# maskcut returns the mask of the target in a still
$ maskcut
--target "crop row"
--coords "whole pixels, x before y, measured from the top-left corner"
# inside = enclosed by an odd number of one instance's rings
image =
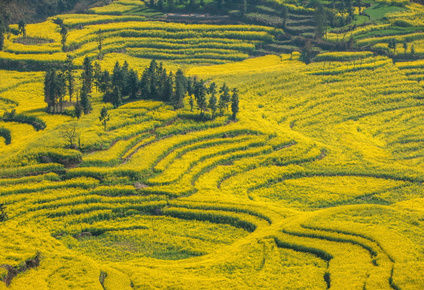
[[[206,160],[214,157],[218,155],[224,155],[232,152],[243,151],[250,148],[263,145],[267,137],[246,138],[246,136],[241,136],[232,139],[230,144],[226,142],[222,144],[216,143],[206,143],[205,146],[195,147],[188,151],[183,153],[178,159],[173,160],[171,164],[159,175],[148,180],[148,184],[153,185],[162,185],[169,184],[176,181],[186,174],[197,164],[202,163]]]
[[[253,216],[239,213],[231,213],[219,211],[209,210],[200,210],[181,208],[168,207],[162,210],[163,214],[174,217],[185,219],[191,219],[203,221],[209,221],[215,223],[221,223],[228,224],[245,229],[248,231],[253,232],[257,227],[262,225],[263,221],[254,217]]]

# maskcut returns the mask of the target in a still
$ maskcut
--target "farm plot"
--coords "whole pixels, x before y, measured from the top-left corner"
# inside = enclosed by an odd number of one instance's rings
[[[0,263],[9,266],[0,270],[0,276],[5,283],[0,283],[0,289],[20,289],[29,282],[48,288],[61,286],[96,289],[122,289],[154,287],[163,288],[276,288],[284,284],[290,289],[320,289],[335,288],[366,289],[421,288],[424,284],[418,274],[423,269],[422,242],[423,156],[419,145],[422,128],[422,88],[389,60],[366,53],[322,54],[320,61],[307,65],[298,61],[296,55],[268,56],[236,63],[187,69],[187,74],[240,88],[241,103],[237,121],[231,120],[228,112],[214,119],[199,121],[189,109],[176,110],[160,102],[141,100],[110,109],[111,119],[106,131],[97,120],[102,105],[99,94],[93,93],[93,112],[77,120],[67,117],[49,116],[41,110],[42,81],[33,76],[34,101],[30,102],[22,96],[17,99],[19,112],[36,115],[47,123],[46,131],[36,131],[26,124],[36,134],[32,141],[22,138],[29,132],[18,132],[18,124],[11,124],[12,143],[1,148],[7,162],[0,170],[0,203],[5,203],[9,218],[2,226]],[[67,149],[58,132],[70,124],[80,128],[85,151]],[[41,163],[57,156],[79,160],[71,164]],[[17,88],[27,88],[17,80],[28,73],[16,73],[10,77]],[[10,279],[9,268],[21,274]],[[24,268],[32,260],[37,270]],[[12,147],[14,140],[19,140],[22,148]],[[121,56],[112,53],[109,58]]]

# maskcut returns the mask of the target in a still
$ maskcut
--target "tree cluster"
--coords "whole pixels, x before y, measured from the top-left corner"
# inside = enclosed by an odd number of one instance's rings
[[[191,112],[194,106],[194,101],[196,101],[197,107],[200,112],[200,117],[203,118],[205,112],[209,109],[211,110],[212,118],[215,118],[217,111],[219,111],[220,116],[223,116],[224,112],[229,110],[230,102],[231,104],[232,117],[235,121],[239,108],[238,90],[235,87],[232,91],[225,83],[218,89],[218,88],[215,82],[211,82],[208,86],[206,81],[201,80],[197,80],[197,78],[190,78],[188,85],[188,94],[190,97],[189,101]],[[232,95],[229,93],[232,92]]]
[[[83,71],[80,78],[82,84],[74,105],[74,114],[78,118],[83,114],[91,113],[90,95],[94,84],[96,90],[103,94],[103,101],[112,103],[115,108],[119,107],[125,101],[147,99],[166,102],[171,104],[176,109],[184,108],[184,97],[189,96],[189,103],[192,111],[196,101],[202,119],[206,110],[210,109],[214,119],[217,111],[222,115],[229,110],[230,102],[234,120],[239,109],[238,102],[238,90],[232,89],[232,96],[230,88],[224,83],[218,92],[217,85],[213,82],[208,85],[203,80],[199,80],[195,77],[186,77],[184,73],[180,68],[174,75],[172,71],[168,73],[161,63],[152,60],[140,77],[137,71],[130,69],[126,60],[122,66],[117,61],[111,74],[106,70],[102,70],[98,62],[93,65],[86,56],[83,63]],[[75,90],[75,84],[73,58],[69,56],[63,70],[56,70],[52,69],[46,72],[44,89],[45,101],[47,105],[47,113],[63,113],[65,98],[67,94],[71,104]],[[105,126],[108,119],[106,110],[100,120]]]
[[[152,60],[149,66],[145,69],[140,77],[136,71],[129,68],[128,63],[124,62],[122,66],[117,61],[111,74],[107,71],[102,71],[99,65],[95,65],[95,84],[98,90],[103,93],[103,101],[112,103],[116,107],[120,106],[125,98],[129,100],[145,99],[149,99],[167,102],[171,103],[176,109],[184,107],[183,99],[187,91],[187,79],[182,70],[178,70],[175,75],[171,72],[167,72],[162,63],[158,65],[156,61]]]
[[[72,99],[75,91],[75,82],[73,58],[69,55],[63,70],[50,69],[46,73],[44,83],[44,95],[48,113],[64,113],[65,97],[69,95],[69,103],[72,103]],[[93,67],[90,60],[86,57],[83,64],[83,71],[81,74],[81,79],[82,85],[79,90],[80,96],[78,99],[78,93],[75,102],[75,114],[78,119],[83,113],[88,115],[91,111],[91,106],[90,97],[93,80]]]

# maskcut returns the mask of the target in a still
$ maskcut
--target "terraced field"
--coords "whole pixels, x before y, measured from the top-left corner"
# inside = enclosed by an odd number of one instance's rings
[[[84,57],[101,58],[110,53],[117,53],[143,59],[173,60],[180,64],[218,64],[242,60],[246,59],[256,51],[257,47],[267,43],[272,43],[277,35],[282,34],[282,30],[264,26],[244,25],[222,25],[180,24],[157,21],[150,21],[155,18],[145,8],[139,7],[144,2],[136,1],[132,5],[126,1],[119,1],[107,6],[92,9],[93,14],[73,14],[56,16],[43,23],[27,25],[27,38],[38,40],[39,43],[23,43],[22,37],[13,35],[5,41],[5,49],[0,54],[2,67],[16,65],[20,69],[31,70],[52,65],[58,65],[66,60],[68,54],[77,58],[76,63],[81,64]],[[58,19],[64,23],[69,29],[66,35],[65,48],[62,42],[61,30]],[[118,8],[129,9],[118,13],[114,13]],[[10,27],[17,29],[18,25]],[[98,47],[101,40],[101,48]]]
[[[0,107],[3,112],[14,111],[46,125],[41,129],[33,124],[0,119],[0,203],[5,205],[8,219],[0,224],[0,289],[191,289],[424,289],[424,153],[423,144],[424,118],[423,61],[393,62],[392,58],[367,51],[321,53],[308,65],[299,60],[299,53],[251,57],[263,44],[272,44],[281,30],[263,26],[179,24],[146,20],[147,9],[141,1],[119,0],[108,6],[92,9],[93,14],[59,15],[70,29],[67,39],[68,52],[62,52],[60,29],[53,18],[44,23],[28,25],[27,33],[30,37],[49,40],[40,44],[20,44],[18,36],[11,36],[0,56],[0,65],[15,63],[18,70],[0,70]],[[228,111],[214,119],[208,109],[201,121],[198,110],[191,111],[187,97],[184,108],[176,110],[166,103],[149,100],[132,101],[116,108],[102,102],[102,94],[92,91],[92,112],[77,119],[67,115],[46,114],[43,93],[44,72],[34,68],[63,63],[68,54],[74,55],[79,66],[86,55],[98,58],[102,68],[112,71],[115,62],[125,60],[141,74],[153,57],[162,60],[167,71],[182,67],[186,75],[239,89],[240,111],[235,121]],[[367,44],[380,45],[385,42],[372,34],[376,29],[356,27],[351,34]],[[410,10],[399,9],[398,17],[417,20],[421,6],[411,4]],[[106,131],[98,119],[103,105],[110,111]],[[70,149],[67,132],[76,131],[77,149]],[[311,15],[291,19],[310,24]],[[404,35],[415,35],[420,22]],[[103,37],[101,55],[98,46],[99,34]],[[290,14],[302,9],[292,7]]]
[[[226,115],[211,121],[199,122],[189,110],[176,111],[160,102],[136,101],[111,110],[111,120],[105,133],[96,119],[102,103],[94,102],[94,112],[76,121],[69,117],[50,116],[42,112],[43,103],[26,104],[23,96],[14,99],[18,104],[3,102],[26,114],[35,114],[48,125],[44,131],[35,131],[31,126],[17,123],[0,123],[12,132],[12,143],[1,147],[3,159],[0,199],[7,207],[9,219],[1,225],[2,252],[1,264],[12,266],[20,274],[10,279],[11,285],[0,284],[3,289],[24,289],[28,284],[38,288],[74,287],[91,289],[170,288],[278,288],[281,284],[290,289],[364,289],[420,289],[424,282],[419,274],[423,269],[423,201],[422,108],[422,88],[388,59],[365,54],[360,55],[340,55],[338,62],[327,62],[336,55],[321,55],[322,61],[307,65],[297,60],[297,55],[268,56],[231,64],[188,69],[189,74],[239,87],[242,98],[241,112],[237,122],[230,121]],[[40,74],[4,71],[15,91],[34,89],[34,97],[42,94]],[[72,124],[78,128],[85,153],[62,148],[67,144],[58,131]],[[13,276],[6,266],[1,272],[4,282]],[[40,265],[33,269],[23,266],[37,259]],[[63,163],[40,163],[48,157]],[[8,91],[5,87],[0,97],[6,101]],[[353,65],[350,59],[362,59]],[[76,164],[65,160],[81,160]]]

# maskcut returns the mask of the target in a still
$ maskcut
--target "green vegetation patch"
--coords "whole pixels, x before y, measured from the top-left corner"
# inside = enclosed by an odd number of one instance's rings
[[[130,222],[144,225],[146,229],[135,229],[114,231],[112,230],[98,236],[81,237],[77,239],[69,237],[61,239],[71,248],[76,249],[87,255],[103,261],[123,261],[147,257],[168,260],[178,260],[210,253],[223,246],[229,245],[248,234],[245,230],[226,225],[200,221],[189,221],[168,217],[146,216],[132,216]],[[123,223],[128,223],[129,221],[125,219],[118,219],[108,224],[113,224],[117,226]]]
[[[378,20],[382,19],[388,14],[405,10],[407,8],[394,5],[389,5],[381,3],[383,4],[373,5],[365,10],[364,13],[370,16],[371,19]]]

